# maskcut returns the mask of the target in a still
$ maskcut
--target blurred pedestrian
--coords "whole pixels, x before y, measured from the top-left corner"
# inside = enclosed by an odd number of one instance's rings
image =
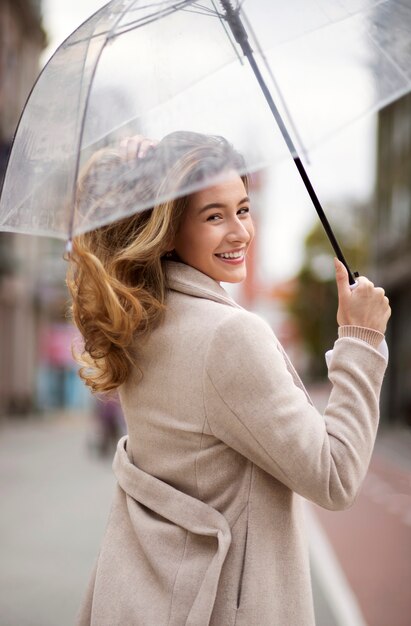
[[[120,183],[124,167],[142,168],[147,153],[176,155],[164,177],[164,188],[176,187],[175,199],[160,201],[152,208],[74,238],[68,282],[73,300],[73,318],[85,340],[82,377],[94,392],[118,389],[129,435],[119,441],[113,467],[119,483],[102,546],[79,617],[80,625],[269,626],[306,626],[315,624],[301,496],[331,510],[345,509],[354,502],[366,473],[375,440],[379,416],[378,401],[387,359],[377,349],[383,340],[390,309],[383,291],[361,276],[357,288],[351,291],[344,266],[336,261],[338,296],[338,334],[328,368],[333,390],[323,416],[314,408],[302,383],[270,327],[256,315],[239,307],[219,283],[238,283],[246,278],[246,254],[255,235],[243,159],[223,138],[176,131],[156,144],[138,136],[124,142],[119,150],[107,150],[97,154],[83,174],[78,197],[94,211],[121,203],[136,204],[145,187]],[[100,167],[111,180],[109,204],[92,181]],[[214,184],[188,194],[177,193],[204,179],[215,174]]]
[[[93,414],[93,429],[89,443],[90,449],[102,457],[112,456],[115,450],[119,438],[126,433],[126,429],[120,403],[117,395],[111,395],[107,397],[103,394],[99,394],[96,398]]]

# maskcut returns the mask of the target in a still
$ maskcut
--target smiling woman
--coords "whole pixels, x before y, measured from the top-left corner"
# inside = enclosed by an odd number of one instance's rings
[[[217,281],[238,282],[246,277],[245,255],[254,233],[249,210],[248,185],[243,159],[224,138],[180,131],[168,135],[158,144],[138,136],[122,142],[117,149],[103,149],[93,155],[80,174],[76,198],[76,216],[86,223],[100,213],[115,213],[118,204],[132,216],[85,233],[74,239],[67,282],[73,299],[72,316],[85,340],[84,350],[79,360],[84,366],[79,373],[93,391],[108,391],[114,389],[126,380],[135,363],[135,340],[147,335],[159,324],[164,314],[170,260],[177,260],[195,268]],[[154,197],[159,183],[158,164],[168,163],[158,194],[173,193],[176,198],[160,202],[151,209],[133,215],[133,208],[141,197]],[[180,188],[201,187],[204,180],[213,180],[213,186],[188,195],[179,195]]]
[[[384,293],[362,276],[355,291],[350,290],[344,265],[336,263],[339,298],[338,321],[340,327],[328,370],[333,389],[323,416],[316,410],[294,368],[270,328],[260,318],[236,305],[219,282],[238,282],[246,277],[246,255],[254,235],[247,181],[241,156],[222,138],[178,131],[157,143],[138,137],[125,142],[117,149],[98,152],[84,170],[77,193],[77,211],[86,217],[100,211],[115,210],[120,202],[129,214],[144,194],[153,197],[152,163],[164,153],[171,157],[158,192],[159,202],[152,208],[74,238],[68,280],[73,300],[73,317],[84,338],[82,377],[92,390],[105,391],[118,388],[129,435],[120,439],[113,465],[118,484],[103,544],[79,615],[78,626],[166,625],[171,626],[315,626],[301,495],[328,509],[343,509],[353,504],[366,472],[378,427],[378,398],[387,361],[378,350],[391,311]],[[192,186],[192,194],[180,196],[180,189]],[[160,200],[172,188],[175,199]],[[136,178],[128,173],[140,170],[145,174]]]

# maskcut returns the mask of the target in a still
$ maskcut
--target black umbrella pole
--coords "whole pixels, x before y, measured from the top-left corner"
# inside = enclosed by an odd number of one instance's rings
[[[270,91],[267,86],[253,55],[253,51],[249,43],[247,33],[239,16],[239,10],[232,7],[230,0],[219,0],[226,12],[225,17],[235,38],[249,62],[272,113],[282,134],[296,166],[310,197],[328,238],[338,259],[343,263],[347,270],[350,284],[355,284],[356,280],[357,272],[352,273],[344,256],[313,187],[283,120],[275,104]]]
[[[347,263],[323,209],[299,156],[293,156],[293,160],[308,192],[329,240],[333,248],[338,259],[343,263],[347,270],[349,277],[349,282],[351,285],[356,283],[357,272],[352,273]]]

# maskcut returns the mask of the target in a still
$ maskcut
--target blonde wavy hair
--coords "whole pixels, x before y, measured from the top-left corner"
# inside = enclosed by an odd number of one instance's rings
[[[185,195],[168,201],[156,203],[150,208],[74,237],[72,251],[68,259],[67,284],[72,300],[70,311],[72,319],[82,335],[83,341],[81,349],[73,348],[73,355],[80,364],[79,375],[93,392],[110,392],[126,381],[132,368],[138,366],[138,340],[146,336],[160,323],[164,313],[167,292],[166,261],[188,203],[189,196]],[[103,149],[94,154],[79,176],[76,199],[76,213],[86,219],[107,212],[107,206],[115,214],[116,207],[121,206],[123,213],[132,213],[133,207],[147,197],[159,197],[171,184],[177,197],[179,190],[194,186],[206,176],[217,174],[226,169],[244,170],[244,160],[224,138],[180,131],[166,136],[154,149],[156,159],[135,161],[131,166],[117,149]],[[160,186],[149,172],[149,163],[166,162],[167,166]],[[130,168],[146,167],[137,184],[135,176],[130,176]],[[248,189],[248,177],[242,173],[241,178]]]

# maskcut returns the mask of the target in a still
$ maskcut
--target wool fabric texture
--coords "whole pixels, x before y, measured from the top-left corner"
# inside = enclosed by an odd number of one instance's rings
[[[105,535],[78,618],[77,626],[315,626],[307,544],[302,506],[304,497],[329,510],[342,510],[353,504],[367,471],[377,431],[379,415],[379,394],[387,362],[375,348],[376,337],[347,326],[335,343],[329,377],[333,387],[323,416],[315,409],[301,381],[270,327],[261,318],[239,307],[217,282],[183,263],[167,262],[168,292],[165,319],[135,350],[138,366],[119,391],[129,435],[121,439],[112,465],[118,481]]]

